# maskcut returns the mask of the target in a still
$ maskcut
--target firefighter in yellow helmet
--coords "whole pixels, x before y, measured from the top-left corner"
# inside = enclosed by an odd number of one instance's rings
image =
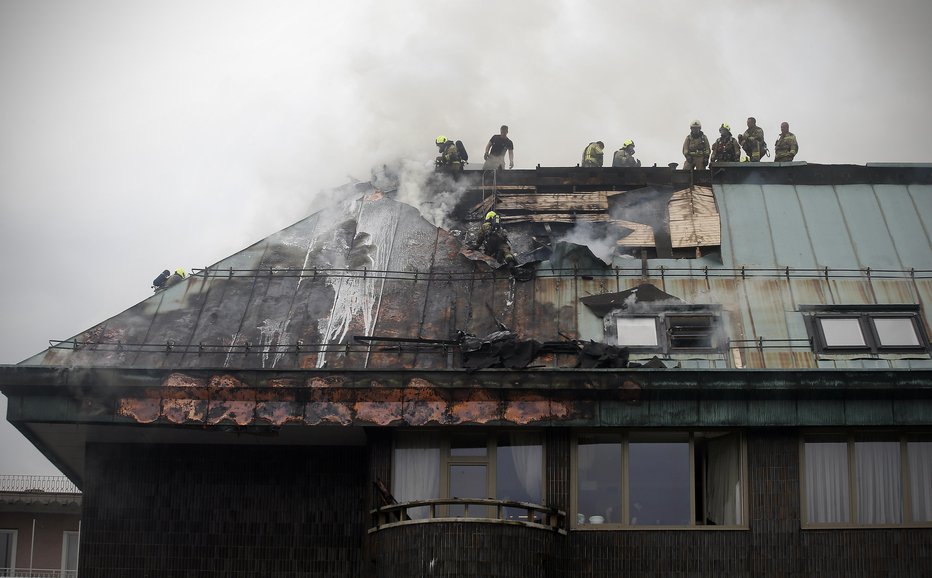
[[[622,148],[614,153],[612,165],[614,167],[638,167],[642,165],[639,159],[634,158],[635,146],[633,140],[629,139],[624,141]]]
[[[711,159],[711,163],[724,162],[739,162],[741,153],[741,149],[737,141],[732,135],[730,127],[727,123],[723,123],[719,128],[720,138],[715,141],[712,146]]]
[[[181,282],[186,276],[185,272],[183,268],[178,268],[172,275],[168,277],[164,284],[164,287],[167,288],[177,284]]]
[[[495,212],[490,210],[486,215],[475,243],[474,248],[477,249],[484,247],[484,253],[500,262],[506,263],[511,267],[517,266],[517,262],[508,241],[507,234],[501,225],[500,216]]]
[[[439,153],[435,160],[435,169],[441,171],[459,173],[463,168],[464,163],[455,141],[442,135],[435,138],[435,144],[437,145]]]

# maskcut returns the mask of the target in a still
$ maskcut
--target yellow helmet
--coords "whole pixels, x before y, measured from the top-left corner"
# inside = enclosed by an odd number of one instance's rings
[[[731,131],[730,127],[727,123],[723,123],[720,128],[720,130],[725,130],[730,132]]]
[[[183,268],[179,268],[175,270],[175,274],[176,274],[183,278],[185,277],[185,272]]]
[[[498,214],[491,210],[486,214],[485,219],[486,221],[495,220],[499,219],[498,218]]]
[[[630,139],[623,141],[623,148],[625,148],[629,146],[633,146],[634,145],[634,141]]]
[[[439,145],[444,143],[447,142],[447,138],[445,136],[441,135],[436,138],[436,144]]]

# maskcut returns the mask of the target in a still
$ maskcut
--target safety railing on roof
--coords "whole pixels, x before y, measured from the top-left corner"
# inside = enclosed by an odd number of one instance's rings
[[[79,494],[80,490],[65,476],[8,475],[0,475],[0,492],[29,492],[60,493]]]
[[[422,339],[385,339],[396,344],[376,346],[369,344],[380,342],[378,338],[371,338],[362,343],[331,343],[327,344],[298,342],[291,344],[261,345],[248,343],[229,345],[179,344],[172,341],[157,343],[133,343],[79,340],[49,340],[50,349],[75,350],[87,350],[99,352],[136,353],[190,354],[203,355],[214,354],[233,355],[266,354],[273,355],[324,353],[346,353],[374,351],[387,352],[415,352],[434,351],[445,354],[451,351],[459,351],[463,346],[453,341]],[[724,349],[811,349],[812,342],[809,338],[787,339],[779,338],[772,339],[760,337],[752,339],[730,340]],[[708,353],[714,353],[718,350],[712,347]]]
[[[932,269],[914,269],[834,268],[804,268],[784,267],[768,268],[756,267],[722,268],[705,266],[701,268],[677,267],[667,267],[662,265],[655,267],[631,268],[612,267],[608,268],[542,268],[534,272],[536,278],[570,277],[631,278],[765,278],[810,279],[814,278],[835,279],[855,278],[878,279],[932,279]],[[313,279],[321,277],[412,281],[457,281],[507,278],[511,274],[506,270],[481,273],[472,271],[402,270],[328,268],[279,268],[271,267],[262,269],[210,268],[192,270],[192,276],[208,278],[234,278],[267,277]]]
[[[391,527],[410,524],[437,522],[471,522],[511,524],[565,533],[565,511],[537,504],[505,500],[489,499],[450,498],[440,499],[420,500],[388,505],[370,511],[371,519],[370,533]]]
[[[0,567],[0,577],[7,578],[78,578],[78,572],[75,570],[20,568],[6,568]]]

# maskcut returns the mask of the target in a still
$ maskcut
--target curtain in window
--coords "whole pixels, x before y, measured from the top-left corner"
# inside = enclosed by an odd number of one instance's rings
[[[398,502],[440,498],[440,451],[439,442],[426,436],[399,437],[394,453],[393,481],[392,492]],[[426,518],[429,514],[429,508],[425,506],[408,510],[408,515],[414,519]]]
[[[804,448],[805,460],[805,478],[807,498],[807,515],[809,523],[849,522],[849,509],[847,443],[841,442],[832,443],[806,443]]]
[[[902,494],[900,448],[899,442],[855,442],[855,451],[858,515],[858,522],[862,524],[891,524],[900,523],[902,519]]]
[[[910,475],[910,490],[912,521],[917,522],[927,522],[932,521],[932,442],[908,442],[908,455]]]
[[[707,477],[705,481],[706,493],[706,519],[717,525],[737,525],[741,523],[740,460],[740,447],[738,435],[733,434],[708,441],[708,464]]]
[[[519,481],[527,495],[538,503],[542,502],[542,475],[543,471],[542,456],[542,447],[538,435],[514,433],[509,436],[510,450]]]

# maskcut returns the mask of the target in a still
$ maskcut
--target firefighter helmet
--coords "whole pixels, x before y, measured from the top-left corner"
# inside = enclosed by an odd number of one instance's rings
[[[443,143],[447,142],[447,138],[442,135],[437,137],[435,141],[437,145],[443,144]]]

